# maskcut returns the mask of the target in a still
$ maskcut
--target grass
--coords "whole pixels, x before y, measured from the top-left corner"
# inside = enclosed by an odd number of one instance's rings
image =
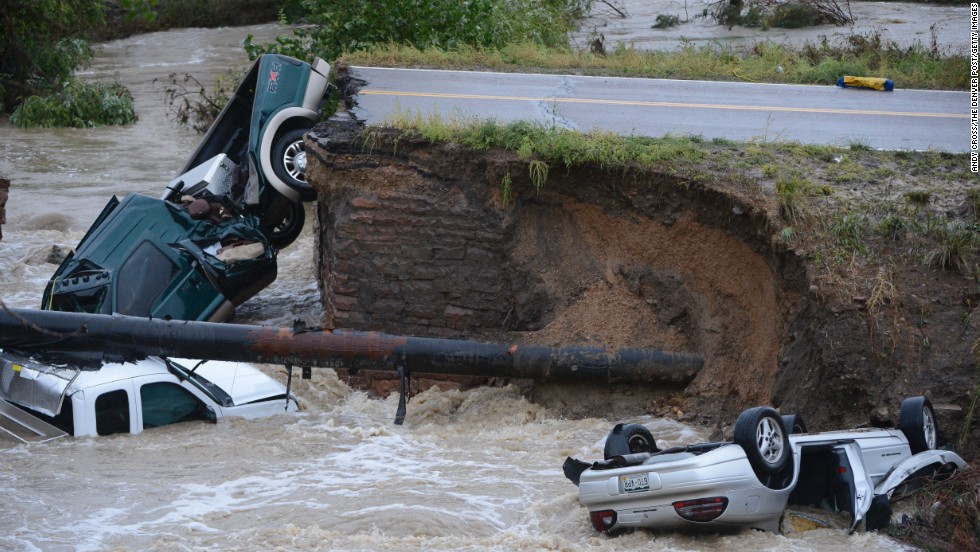
[[[806,195],[811,192],[812,184],[797,173],[787,178],[781,177],[777,178],[775,186],[780,214],[787,223],[794,225],[807,221],[813,216]]]
[[[866,241],[868,233],[868,224],[863,213],[852,209],[846,209],[834,213],[830,219],[828,230],[840,246],[852,252],[865,253],[868,249]]]
[[[975,219],[980,220],[980,188],[975,188],[967,191],[967,201],[972,215]]]
[[[408,45],[388,44],[373,45],[364,50],[344,53],[342,60],[355,65],[401,66],[449,69],[490,69],[500,71],[535,71],[603,75],[701,80],[741,80],[756,82],[833,85],[841,75],[886,75],[902,88],[966,90],[969,82],[969,59],[964,55],[947,55],[919,44],[905,47],[883,40],[878,32],[833,42],[827,39],[797,48],[768,41],[746,48],[714,44],[702,46],[686,43],[670,51],[646,51],[620,46],[605,55],[565,48],[551,48],[529,43],[521,43],[493,49],[462,47],[450,51],[436,48],[420,49]]]
[[[968,266],[966,262],[967,254],[975,248],[976,238],[973,231],[960,220],[949,221],[944,219],[933,228],[932,232],[938,244],[926,252],[923,259],[924,264],[937,268],[947,270],[958,269],[966,273]]]
[[[387,117],[381,126],[416,134],[425,139],[435,142],[457,142],[483,152],[494,147],[515,151],[520,158],[529,161],[529,174],[536,188],[540,188],[547,179],[550,164],[558,164],[567,168],[592,163],[608,168],[621,168],[633,163],[664,168],[677,167],[679,163],[700,161],[708,152],[700,138],[648,138],[618,135],[610,132],[596,131],[584,133],[527,121],[520,121],[504,124],[491,119],[480,120],[472,118],[446,117],[436,114],[425,117],[418,113],[414,114],[398,110]]]

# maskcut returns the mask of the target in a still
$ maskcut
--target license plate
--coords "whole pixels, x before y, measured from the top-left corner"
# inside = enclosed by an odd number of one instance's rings
[[[643,474],[624,475],[620,476],[621,487],[624,492],[629,493],[648,491],[650,487],[648,473],[641,473]]]

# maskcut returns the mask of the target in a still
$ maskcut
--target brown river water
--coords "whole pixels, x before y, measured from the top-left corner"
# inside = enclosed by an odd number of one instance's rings
[[[303,411],[260,420],[224,420],[217,424],[187,423],[130,435],[64,439],[28,446],[0,438],[0,489],[4,504],[0,522],[0,551],[121,550],[649,550],[894,551],[902,546],[881,535],[824,529],[776,534],[748,531],[734,535],[687,535],[638,532],[611,538],[593,531],[573,485],[562,476],[561,465],[567,455],[591,460],[601,457],[603,440],[614,421],[600,418],[570,420],[526,400],[512,387],[443,392],[431,390],[412,398],[405,426],[393,426],[397,397],[376,400],[346,386],[329,370],[317,370],[310,381],[293,381]],[[166,120],[161,82],[172,72],[188,72],[205,81],[230,67],[247,63],[240,44],[247,32],[269,39],[281,31],[274,24],[246,28],[177,30],[133,37],[104,45],[86,77],[119,80],[133,91],[141,120],[133,127],[73,130],[17,130],[0,121],[0,174],[12,181],[0,257],[0,299],[12,307],[38,307],[43,287],[56,266],[44,262],[52,244],[74,246],[110,196],[134,191],[157,196],[201,137]],[[302,318],[315,323],[318,318],[310,227],[297,242],[281,253],[278,282],[241,307],[236,321],[277,324]],[[710,431],[638,413],[634,420],[648,425],[663,447],[706,440]],[[285,382],[284,369],[268,365],[266,371]]]

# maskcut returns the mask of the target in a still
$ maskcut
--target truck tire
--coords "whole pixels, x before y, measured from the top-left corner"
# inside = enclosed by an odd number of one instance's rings
[[[736,420],[734,436],[735,443],[742,447],[750,463],[760,480],[764,480],[770,476],[778,473],[785,467],[791,456],[790,443],[780,415],[772,407],[755,407],[742,412]]]
[[[644,452],[658,452],[654,437],[645,426],[638,424],[617,424],[607,437],[604,449],[604,457],[607,461],[611,457]]]
[[[299,193],[303,201],[310,201],[316,198],[315,189],[307,182],[306,175],[307,164],[304,137],[309,129],[305,128],[300,128],[286,132],[275,140],[272,148],[271,157],[272,166],[276,176],[292,189]]]
[[[901,406],[899,422],[899,427],[908,440],[913,454],[936,448],[938,440],[938,426],[936,422],[934,411],[929,400],[924,395],[905,399]]]

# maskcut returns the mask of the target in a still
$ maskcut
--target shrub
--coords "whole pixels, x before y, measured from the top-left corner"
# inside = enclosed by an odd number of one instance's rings
[[[90,83],[71,78],[60,91],[46,96],[33,96],[28,98],[15,110],[10,119],[12,124],[21,128],[36,127],[90,127],[108,125],[132,124],[137,120],[131,92],[119,83]]]
[[[671,27],[677,26],[680,22],[678,17],[673,15],[661,15],[656,16],[655,24],[651,28],[659,29],[663,29]]]
[[[217,76],[210,92],[194,77],[189,74],[179,76],[175,73],[169,75],[169,84],[165,87],[164,94],[168,109],[168,115],[180,125],[190,127],[200,133],[206,132],[236,91],[238,84],[244,77],[244,72],[229,71]]]
[[[457,49],[464,46],[483,48],[502,48],[509,44],[525,41],[551,47],[567,47],[567,34],[576,18],[587,13],[592,0],[511,0],[503,2],[492,0],[380,0],[372,2],[339,2],[335,0],[302,0],[312,26],[297,28],[293,37],[279,37],[273,44],[257,45],[248,36],[245,47],[252,59],[263,52],[279,52],[310,60],[315,55],[332,60],[346,51],[362,50],[376,44],[412,45],[418,48]]]
[[[768,25],[772,27],[789,28],[799,28],[813,26],[819,23],[819,18],[817,13],[809,6],[802,4],[790,2],[778,5],[773,9],[773,13],[767,20]]]

